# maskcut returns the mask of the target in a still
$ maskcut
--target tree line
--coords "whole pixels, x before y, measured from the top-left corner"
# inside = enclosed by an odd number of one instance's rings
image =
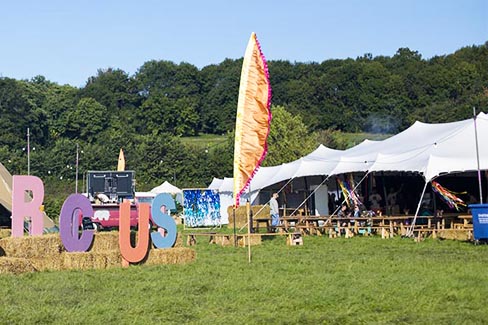
[[[120,147],[124,149],[128,168],[136,170],[139,190],[145,190],[167,179],[182,187],[204,187],[215,177],[232,176],[233,135],[242,59],[227,59],[222,62],[199,69],[190,63],[175,63],[163,60],[145,62],[133,76],[117,68],[101,69],[80,88],[54,83],[39,75],[26,81],[0,77],[0,160],[12,174],[26,174],[26,132],[29,127],[31,173],[53,182],[74,181],[75,169],[79,167],[80,179],[86,170],[110,170],[115,168]],[[293,160],[312,151],[320,141],[335,146],[329,135],[335,132],[397,133],[418,120],[428,122],[446,122],[471,117],[473,108],[488,111],[488,43],[464,47],[451,54],[425,59],[416,51],[401,47],[392,57],[367,54],[355,59],[331,60],[304,63],[279,60],[268,62],[273,96],[273,120],[270,138],[269,152],[265,165],[273,165]],[[202,134],[211,134],[227,137],[223,144],[204,148],[184,143],[182,137],[197,136]],[[79,151],[78,167],[75,161],[76,147]]]

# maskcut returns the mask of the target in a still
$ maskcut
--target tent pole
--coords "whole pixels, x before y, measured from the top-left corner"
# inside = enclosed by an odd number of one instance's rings
[[[386,185],[385,184],[384,172],[382,170],[381,174],[382,184],[383,189],[384,201],[386,209],[386,211],[385,211],[387,216],[391,216],[391,208],[387,199]]]
[[[420,198],[415,215],[410,228],[408,232],[407,231],[407,236],[409,237],[413,236],[413,231],[420,208],[428,183],[430,182],[428,181],[426,181]]]
[[[477,167],[478,176],[479,190],[480,200],[480,204],[484,204],[483,203],[482,186],[481,175],[479,157],[478,136],[477,135],[477,126],[476,119],[477,119],[475,106],[474,108],[473,106],[473,114],[474,128],[476,149]]]
[[[437,208],[436,197],[435,193],[432,188],[431,186],[431,195],[433,202],[433,213],[435,217],[437,214]]]
[[[306,180],[306,176],[304,177],[305,193],[306,193],[304,201],[308,200],[307,199],[307,196],[309,192],[307,178]],[[306,217],[308,214],[309,207],[306,204],[305,206],[305,212],[304,210]]]
[[[319,188],[328,180],[329,176],[328,176],[310,193],[302,202],[290,215],[291,216],[293,216],[297,211]]]
[[[340,196],[339,189],[339,185],[337,179],[337,175],[335,180],[336,186],[336,194],[337,200],[338,200]]]

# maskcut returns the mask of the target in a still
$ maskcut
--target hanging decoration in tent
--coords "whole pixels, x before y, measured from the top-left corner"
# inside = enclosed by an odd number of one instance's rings
[[[351,174],[349,174],[349,180],[345,179],[343,182],[339,177],[337,177],[337,181],[345,199],[346,203],[349,207],[351,207],[355,205],[361,206],[362,202],[360,201],[359,197],[355,191],[354,188],[355,187],[353,178]]]
[[[359,196],[356,192],[355,189],[356,187],[352,174],[353,173],[349,174],[349,182],[350,196],[352,199],[355,205],[359,206],[363,205],[363,204],[359,198]]]
[[[456,196],[456,195],[463,194],[467,194],[467,192],[454,192],[447,189],[442,186],[438,183],[434,181],[432,181],[432,188],[435,193],[439,194],[439,195],[444,202],[452,209],[455,208],[458,212],[460,209],[460,207],[466,207],[466,203],[463,200]]]
[[[261,49],[255,33],[252,33],[246,49],[242,67],[236,118],[236,123],[234,153],[234,188],[233,190],[235,207],[239,206],[239,199],[242,194],[247,188],[254,175],[264,159],[267,153],[267,138],[269,133],[271,118],[270,103],[271,105],[271,88],[269,80],[269,75],[267,63]]]

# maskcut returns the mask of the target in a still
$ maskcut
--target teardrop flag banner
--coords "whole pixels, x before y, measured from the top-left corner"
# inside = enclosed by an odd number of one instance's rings
[[[117,171],[124,171],[125,169],[125,159],[124,154],[122,148],[121,148],[119,153],[118,164]]]
[[[269,75],[267,63],[265,58],[261,51],[260,45],[253,31],[249,40],[246,50],[242,66],[238,101],[236,119],[236,124],[234,150],[234,187],[233,194],[235,207],[239,207],[239,200],[241,195],[247,188],[254,175],[264,159],[267,153],[267,139],[269,132],[272,115],[270,110],[271,100],[271,88],[269,80]]]

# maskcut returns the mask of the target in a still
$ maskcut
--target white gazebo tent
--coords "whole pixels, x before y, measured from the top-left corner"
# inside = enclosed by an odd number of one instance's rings
[[[157,194],[164,193],[168,193],[176,196],[176,201],[180,203],[181,204],[183,204],[183,200],[182,191],[181,189],[173,185],[167,181],[164,181],[162,184],[150,190],[150,192]]]

